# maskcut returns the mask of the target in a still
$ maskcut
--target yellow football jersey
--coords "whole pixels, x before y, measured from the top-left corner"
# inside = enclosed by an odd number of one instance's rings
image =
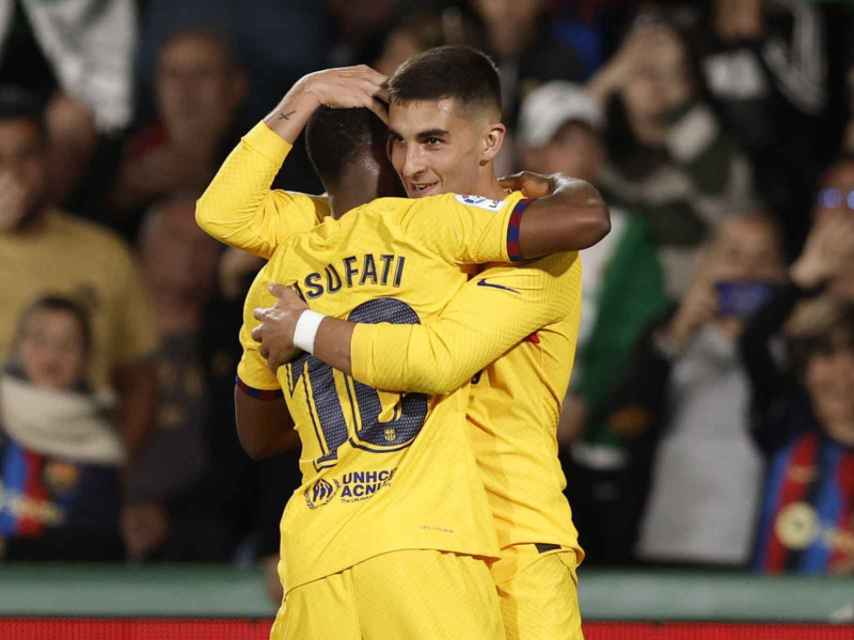
[[[247,297],[241,339],[245,351],[237,372],[244,385],[258,389],[281,387],[300,437],[303,483],[289,501],[282,519],[282,577],[287,590],[329,575],[375,555],[399,549],[433,549],[496,558],[498,549],[488,502],[472,450],[466,419],[468,386],[438,398],[416,393],[388,393],[354,381],[308,354],[279,370],[275,379],[267,369],[249,332],[257,323],[251,314],[256,306],[270,306],[274,301],[266,286],[273,281],[297,286],[312,310],[361,323],[415,324],[438,313],[468,280],[462,265],[489,262],[508,262],[523,199],[518,192],[499,202],[450,194],[415,200],[385,197],[353,210],[339,220],[329,219],[309,232],[296,234],[280,245],[255,281]]]
[[[374,386],[392,389],[432,390],[438,382],[448,391],[466,383],[471,371],[486,369],[471,390],[468,418],[476,428],[471,434],[495,516],[495,525],[502,548],[522,542],[548,542],[574,549],[582,559],[569,507],[562,493],[566,481],[557,459],[556,424],[573,362],[580,312],[581,264],[574,253],[516,267],[496,266],[471,281],[435,322],[407,326],[359,327],[353,337],[352,360],[355,376]],[[213,237],[265,257],[295,232],[304,230],[330,214],[325,198],[270,190],[270,185],[292,147],[262,122],[248,133],[227,160],[200,201],[196,220]],[[536,339],[515,346],[520,326],[531,333],[543,328]],[[385,341],[372,339],[371,331],[389,332]],[[495,302],[502,289],[490,285],[503,285],[518,292],[505,291],[501,302]],[[419,331],[432,327],[433,332],[419,338]],[[267,370],[264,362],[258,364],[262,376]],[[496,433],[495,445],[490,442],[490,433]],[[505,354],[493,362],[495,353]]]
[[[556,429],[574,358],[581,310],[581,261],[575,252],[553,256],[521,266],[493,266],[475,276],[443,311],[441,316],[417,326],[402,327],[359,325],[354,332],[350,351],[353,378],[384,389],[441,392],[461,384],[477,370],[467,412],[471,426],[470,435],[494,516],[500,547],[526,543],[551,543],[575,550],[580,563],[582,555],[568,502],[562,493],[567,483],[558,459]]]

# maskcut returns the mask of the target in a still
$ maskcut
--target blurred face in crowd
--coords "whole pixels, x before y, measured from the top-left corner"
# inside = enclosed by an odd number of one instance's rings
[[[227,47],[213,36],[202,34],[187,34],[175,37],[166,44],[160,53],[156,84],[158,107],[163,122],[172,137],[182,137],[189,141],[199,142],[198,136],[219,136],[230,127],[236,109],[245,95],[246,87],[245,78],[230,59]]]
[[[568,122],[561,127],[546,146],[539,148],[526,148],[522,150],[522,164],[527,170],[547,174],[559,172],[594,183],[598,181],[605,158],[605,150],[599,135],[588,125],[580,122]]]
[[[827,426],[845,425],[854,439],[854,395],[850,392],[854,384],[854,346],[851,342],[852,336],[843,335],[846,331],[839,329],[830,335],[825,348],[815,350],[807,359],[805,377],[807,387],[811,397],[814,409],[820,421]]]
[[[633,70],[623,91],[623,97],[630,115],[641,120],[658,120],[671,111],[684,104],[692,94],[693,90],[687,52],[683,44],[676,33],[664,26],[659,26],[650,31],[646,39],[645,55],[635,61]]]
[[[46,159],[43,135],[36,123],[25,118],[0,121],[0,231],[14,229],[40,209],[43,203],[46,175]]]
[[[189,300],[207,300],[215,284],[219,254],[218,244],[200,230],[194,219],[195,204],[191,199],[179,200],[169,202],[154,210],[146,222],[141,240],[143,271],[153,290],[185,297]]]
[[[748,280],[772,282],[782,280],[785,274],[784,263],[780,239],[773,223],[763,217],[756,215],[727,217],[719,224],[715,237],[709,249],[707,266],[711,281],[744,281]]]
[[[408,29],[396,29],[389,34],[386,40],[382,53],[372,66],[379,72],[390,77],[398,67],[409,58],[421,52],[422,49],[418,40],[412,32]]]
[[[544,0],[472,0],[473,7],[488,28],[492,48],[502,55],[508,55],[514,53],[524,45],[543,8]]]
[[[85,376],[86,357],[85,342],[82,326],[74,315],[66,311],[43,309],[36,309],[29,316],[25,322],[18,347],[18,351],[24,373],[33,385],[60,390],[71,388]]]
[[[490,162],[500,150],[505,130],[498,120],[498,114],[487,108],[461,106],[455,98],[391,103],[389,111],[389,155],[409,197],[420,197],[451,192],[467,194],[477,192],[478,186],[493,171]]]
[[[474,0],[473,4],[475,9],[484,21],[488,23],[514,25],[524,24],[533,20],[542,12],[543,0]]]

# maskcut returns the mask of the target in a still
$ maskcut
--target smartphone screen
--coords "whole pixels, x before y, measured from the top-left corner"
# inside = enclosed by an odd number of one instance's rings
[[[726,316],[747,317],[754,313],[769,300],[776,286],[768,282],[752,281],[725,281],[715,283],[718,299],[720,314]]]

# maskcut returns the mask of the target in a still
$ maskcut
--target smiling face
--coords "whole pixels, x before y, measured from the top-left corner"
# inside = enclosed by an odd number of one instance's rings
[[[446,98],[438,100],[423,100],[391,103],[389,117],[390,134],[388,152],[392,163],[400,178],[409,197],[420,197],[450,192],[463,193],[478,193],[492,176],[491,161],[500,149],[504,134],[504,127],[492,119],[488,110],[462,107],[455,98]]]

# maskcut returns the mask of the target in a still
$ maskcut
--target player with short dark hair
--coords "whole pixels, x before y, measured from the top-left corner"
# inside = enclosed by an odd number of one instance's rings
[[[468,107],[480,106],[494,110],[500,121],[502,113],[502,96],[499,72],[492,60],[476,49],[466,46],[448,45],[430,49],[411,58],[402,64],[391,78],[388,91],[390,102],[401,102],[427,100],[432,101],[443,98],[455,98],[459,103]]]
[[[580,266],[576,255],[558,256],[552,261],[541,261],[537,269],[506,269],[503,273],[497,268],[489,270],[493,277],[489,279],[483,278],[466,285],[467,293],[456,297],[451,305],[454,309],[450,317],[451,326],[462,318],[471,326],[471,306],[455,302],[462,297],[474,301],[481,314],[486,305],[500,304],[507,313],[500,319],[496,318],[496,329],[493,335],[480,335],[480,344],[488,343],[487,348],[479,348],[474,356],[457,335],[451,335],[450,346],[461,347],[460,351],[467,351],[465,365],[474,368],[460,380],[458,371],[453,372],[454,387],[441,389],[438,393],[449,393],[459,386],[479,368],[486,365],[533,331],[544,326],[564,322],[570,333],[573,326],[577,326]],[[262,130],[257,129],[244,140],[241,148],[235,151],[199,204],[197,217],[202,225],[219,238],[242,243],[240,246],[258,251],[274,245],[281,239],[281,227],[293,224],[297,227],[320,216],[304,215],[311,205],[302,197],[280,192],[273,199],[269,194],[262,199],[246,197],[246,180],[238,181],[238,177],[232,170],[245,163],[244,156],[248,156],[254,146],[255,152],[260,153],[264,144],[269,152],[274,138],[261,140]],[[511,232],[511,242],[520,255],[542,255],[561,248],[579,247],[567,244],[563,217],[556,214],[543,219],[536,215],[525,214],[521,221],[522,231],[530,231],[517,238]],[[608,229],[602,227],[601,206],[594,216],[598,196],[584,185],[574,184],[575,214],[589,205],[587,221],[582,214],[576,216],[572,235],[575,242],[583,246],[586,232],[589,243],[595,242]],[[490,160],[499,149],[503,128],[491,126],[490,118],[483,118],[490,139],[482,150],[480,159],[474,162],[479,166],[487,168],[476,186],[485,188],[487,193],[505,196],[503,188],[498,187],[493,175],[491,183],[485,180],[487,172],[491,173]],[[448,215],[452,215],[454,202],[459,202],[472,207],[495,212],[504,211],[507,204],[482,197],[459,197],[442,201],[448,209]],[[575,560],[566,558],[559,544],[542,541],[542,552],[556,551],[555,558],[566,573],[567,578],[574,576]],[[289,120],[295,117],[295,112],[285,99],[267,120],[273,128],[279,120]],[[316,289],[317,281],[307,281],[299,285],[309,300],[317,298],[325,299],[323,292]],[[558,331],[550,330],[545,338],[546,343],[556,340],[571,347],[575,345]],[[571,622],[571,615],[578,621],[577,610],[559,611],[549,617]],[[470,406],[469,421],[475,427],[479,421],[490,421],[494,417],[485,414],[473,415]],[[558,521],[565,515],[566,523],[571,528],[568,510],[558,487],[557,494],[564,506],[557,516]],[[383,325],[380,330],[395,329],[415,332],[422,327],[416,325],[392,326]],[[553,363],[558,370],[566,370],[567,379],[572,355],[570,350],[565,361]],[[527,550],[507,562],[519,560],[531,564]],[[541,244],[531,245],[530,239],[539,236],[540,241],[554,242],[548,247]],[[259,450],[269,452],[265,446],[275,446],[275,436],[271,436]],[[272,219],[287,208],[288,217],[279,218],[278,228]],[[548,206],[549,197],[534,205],[534,210]],[[439,382],[427,380],[422,384],[449,385],[447,378]],[[569,595],[575,597],[574,584],[560,584],[558,588],[573,587]],[[267,238],[260,238],[259,230],[272,231]],[[531,354],[525,353],[520,361],[524,367]],[[571,545],[576,540],[570,535],[561,537]],[[235,200],[236,190],[240,189],[242,184],[244,194]],[[450,132],[440,127],[435,132],[442,136]],[[272,178],[275,172],[272,167],[264,172]],[[449,371],[447,366],[438,366],[436,372]],[[453,363],[458,359],[456,351],[448,360]],[[232,204],[214,202],[222,198],[229,200]],[[517,333],[529,325],[528,333]],[[412,367],[412,371],[419,370],[417,361]],[[332,192],[332,201],[336,202],[338,196]],[[437,450],[434,454],[441,460],[442,454]],[[504,298],[494,296],[496,292],[502,293]],[[237,217],[242,217],[239,224],[234,224]],[[591,241],[591,231],[594,227],[596,231]],[[277,425],[271,425],[271,433],[275,431]],[[272,200],[279,200],[278,206],[273,204]],[[258,368],[259,373],[264,368],[262,363]],[[483,438],[490,438],[489,433],[485,433]],[[540,549],[535,549],[534,553],[539,555]],[[245,340],[244,346],[252,346]],[[543,584],[547,589],[553,585]],[[380,388],[395,388],[381,385]],[[482,463],[480,468],[487,473]],[[491,328],[486,324],[484,331]],[[252,202],[252,208],[245,205]],[[491,424],[487,431],[493,431]],[[287,135],[296,137],[293,132]],[[321,327],[328,322],[323,320]]]

